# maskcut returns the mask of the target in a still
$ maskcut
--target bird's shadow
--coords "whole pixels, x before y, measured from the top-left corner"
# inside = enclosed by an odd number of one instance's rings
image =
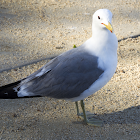
[[[95,115],[95,118],[99,119],[103,121],[103,125],[108,124],[140,124],[140,105],[138,106],[132,107],[125,109],[122,111],[117,111],[117,112],[101,114]],[[79,120],[80,121],[74,121],[71,123],[77,124],[81,123],[85,124]]]

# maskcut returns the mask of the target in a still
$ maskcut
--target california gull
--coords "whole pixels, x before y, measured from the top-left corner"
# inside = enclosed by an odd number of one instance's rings
[[[111,23],[112,19],[112,13],[107,9],[99,9],[94,13],[92,23],[92,37],[79,47],[75,48],[63,53],[50,61],[40,69],[26,78],[14,83],[4,86],[0,88],[0,98],[13,98],[37,96],[46,96],[59,99],[71,100],[76,102],[77,114],[78,115],[83,117],[85,122],[90,125],[97,126],[101,126],[102,122],[89,117],[93,114],[85,112],[83,100],[87,97],[91,95],[102,88],[111,78],[114,74],[116,69],[117,63],[117,50],[118,42],[116,36],[113,32],[113,28]],[[84,113],[79,113],[78,101],[81,101],[81,106]]]

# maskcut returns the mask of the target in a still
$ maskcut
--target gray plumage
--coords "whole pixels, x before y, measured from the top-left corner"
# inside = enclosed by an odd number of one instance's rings
[[[114,74],[116,69],[117,63],[117,50],[118,42],[116,36],[113,32],[113,28],[111,24],[112,18],[112,13],[107,9],[100,9],[94,13],[92,23],[92,37],[86,41],[83,45],[75,49],[70,50],[60,55],[52,60],[36,72],[24,79],[15,83],[10,84],[0,88],[0,98],[6,99],[9,98],[14,98],[40,96],[47,96],[60,99],[68,99],[76,102],[77,115],[84,118],[85,123],[94,126],[102,126],[103,122],[99,120],[93,118],[94,114],[90,113],[91,112],[86,113],[83,101],[85,98],[93,94],[97,91],[101,89],[111,78]],[[79,113],[78,101],[81,101],[81,106],[83,113]]]
[[[101,76],[104,71],[102,69],[98,68],[98,57],[94,56],[90,54],[85,50],[84,46],[80,46],[80,47],[70,50],[60,55],[52,60],[40,69],[31,75],[21,82],[21,83],[18,87],[19,90],[23,85],[25,91],[29,93],[29,95],[34,96],[38,95],[43,96],[47,96],[60,99],[71,98],[78,97],[81,93],[87,89]]]

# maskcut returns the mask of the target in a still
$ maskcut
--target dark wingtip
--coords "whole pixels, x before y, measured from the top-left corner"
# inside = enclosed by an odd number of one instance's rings
[[[17,93],[13,88],[17,86],[21,81],[16,81],[18,82],[13,83],[0,87],[0,99],[11,99],[18,98]]]

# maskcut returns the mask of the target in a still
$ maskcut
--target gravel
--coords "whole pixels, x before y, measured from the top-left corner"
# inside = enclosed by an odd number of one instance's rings
[[[77,117],[76,112],[75,104],[71,102],[62,100],[58,100],[45,97],[27,99],[1,100],[0,103],[0,140],[64,140],[68,139],[85,140],[136,140],[140,139],[140,67],[140,37],[136,37],[120,41],[118,48],[118,64],[116,72],[107,85],[91,96],[85,99],[86,110],[93,112],[96,117],[104,121],[103,127],[94,127],[86,125],[84,123],[81,119]],[[140,2],[136,0],[130,1],[131,0],[109,1],[110,0],[102,1],[90,1],[88,0],[84,1],[80,0],[76,1],[70,0],[65,1],[61,0],[53,0],[49,1],[39,0],[26,1],[18,0],[13,0],[11,1],[5,0],[1,2],[0,11],[0,68],[1,70],[13,67],[39,59],[54,56],[72,48],[74,44],[78,47],[91,36],[91,18],[93,13],[100,8],[107,8],[111,10],[114,16],[113,23],[115,33],[119,39],[140,33],[140,21],[139,17],[140,13]],[[17,81],[29,75],[44,65],[44,64],[50,60],[44,60],[37,63],[5,71],[0,73],[0,86]]]

